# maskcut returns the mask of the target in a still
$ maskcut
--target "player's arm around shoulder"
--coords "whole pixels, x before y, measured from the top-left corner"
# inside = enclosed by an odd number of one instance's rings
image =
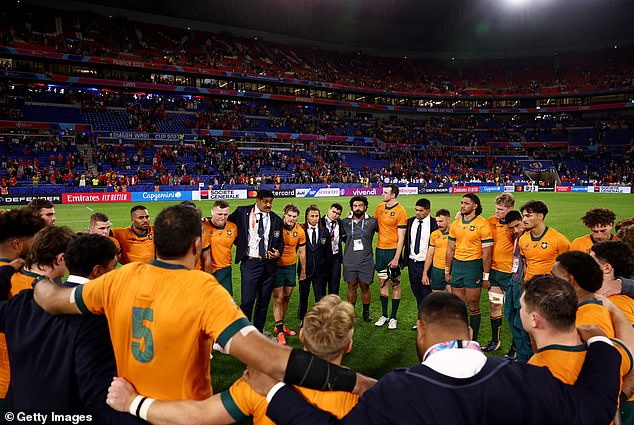
[[[133,385],[121,377],[114,377],[108,391],[107,404],[115,410],[120,412],[133,414],[142,418],[155,425],[205,425],[234,423],[235,419],[231,416],[222,403],[220,394],[216,394],[204,400],[177,400],[167,401],[145,398],[137,393]]]
[[[64,288],[45,278],[35,283],[34,290],[34,298],[37,304],[44,310],[50,314],[80,314],[81,312],[75,301],[75,292],[76,288]]]

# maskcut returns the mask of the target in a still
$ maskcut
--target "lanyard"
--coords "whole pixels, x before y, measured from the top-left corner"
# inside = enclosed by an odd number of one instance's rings
[[[355,223],[354,218],[352,218],[351,225],[351,237],[354,241],[354,233]],[[364,234],[364,230],[365,216],[361,221],[361,239],[363,238]]]
[[[453,340],[437,344],[429,348],[423,357],[423,364],[430,355],[435,353],[441,351],[452,349],[469,349],[477,351],[482,351],[479,345],[476,341],[466,340]]]

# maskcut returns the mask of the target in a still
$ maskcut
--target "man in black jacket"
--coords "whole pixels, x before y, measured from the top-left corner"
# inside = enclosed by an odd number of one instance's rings
[[[328,294],[334,294],[339,295],[342,266],[343,253],[342,244],[346,237],[345,230],[342,224],[341,215],[344,207],[338,203],[333,203],[326,214],[321,218],[322,224],[328,231],[330,235],[332,249],[331,254],[327,259],[327,265],[329,272],[327,276],[327,290]]]
[[[407,224],[406,240],[403,250],[403,263],[408,267],[409,273],[410,286],[417,302],[417,311],[425,296],[431,293],[431,287],[422,283],[423,274],[431,233],[438,228],[436,220],[430,216],[431,208],[431,204],[429,200],[425,198],[420,198],[415,205],[415,216],[408,219]],[[411,329],[416,330],[416,324]]]
[[[254,326],[261,332],[263,332],[277,270],[277,261],[284,249],[284,244],[282,231],[283,221],[278,215],[271,211],[274,195],[270,190],[260,190],[257,195],[255,205],[237,207],[227,220],[238,226],[238,236],[235,241],[236,249],[235,262],[240,263],[241,277],[241,303],[240,307],[248,319],[253,321]],[[255,303],[255,314],[253,312]]]
[[[6,401],[7,411],[33,411],[91,415],[91,423],[132,424],[143,423],[136,418],[113,411],[105,403],[108,387],[117,370],[106,319],[102,316],[52,316],[42,310],[33,300],[33,290],[24,290],[10,300],[0,302],[0,330],[6,334],[11,368],[11,381]],[[63,255],[70,274],[63,286],[72,287],[80,285],[113,269],[116,264],[117,249],[111,240],[100,235],[82,235],[70,241]]]
[[[323,226],[320,216],[320,211],[317,205],[313,204],[306,208],[305,217],[305,222],[301,225],[305,232],[307,241],[306,246],[306,279],[299,281],[299,295],[298,316],[301,328],[303,319],[307,311],[311,284],[313,287],[315,303],[326,295],[326,281],[329,270],[327,266],[327,260],[332,254],[332,248],[330,234],[327,228]]]

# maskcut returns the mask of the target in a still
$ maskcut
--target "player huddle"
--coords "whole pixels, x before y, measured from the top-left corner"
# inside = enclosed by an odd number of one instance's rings
[[[479,198],[471,193],[461,198],[459,215],[452,223],[450,211],[441,208],[432,217],[430,201],[419,199],[412,218],[398,202],[398,186],[387,185],[372,217],[367,213],[369,201],[360,195],[349,200],[350,213],[342,219],[343,207],[335,202],[324,215],[316,204],[307,207],[302,224],[297,223],[300,212],[295,204],[284,205],[282,218],[272,211],[274,193],[260,189],[253,205],[237,207],[232,213],[226,201],[215,201],[211,216],[204,219],[194,203],[186,202],[162,210],[152,225],[147,209],[142,204],[131,208],[131,227],[113,229],[105,213],[93,213],[86,233],[76,234],[66,227],[56,227],[54,205],[40,200],[25,208],[0,213],[0,296],[0,363],[0,389],[5,411],[51,409],[90,413],[97,423],[178,423],[231,423],[253,414],[255,423],[269,423],[271,414],[283,423],[323,423],[317,413],[294,402],[303,414],[275,413],[276,400],[296,400],[277,380],[300,386],[301,396],[340,419],[350,412],[354,424],[378,390],[394,384],[383,380],[360,399],[346,391],[361,394],[376,381],[339,366],[343,354],[351,349],[357,291],[360,287],[363,321],[372,323],[370,287],[376,270],[379,279],[381,315],[373,325],[396,329],[401,295],[401,270],[407,266],[411,290],[419,308],[419,321],[411,328],[417,331],[417,346],[423,363],[441,375],[454,376],[457,358],[442,368],[435,363],[452,351],[464,356],[478,374],[497,361],[480,353],[499,349],[503,312],[508,317],[513,344],[506,358],[549,368],[554,376],[571,385],[578,381],[588,351],[587,367],[605,368],[602,372],[620,376],[620,413],[623,423],[634,423],[634,387],[630,382],[631,354],[634,349],[634,296],[633,219],[624,219],[611,231],[617,216],[608,209],[591,209],[581,218],[591,233],[572,242],[544,222],[549,208],[541,201],[530,201],[515,210],[512,194],[501,194],[495,199],[496,214],[485,220]],[[222,394],[212,394],[209,361],[212,347],[236,357],[249,367],[243,378]],[[621,368],[594,364],[589,352],[598,335],[606,335]],[[488,290],[492,340],[481,349],[477,341],[481,322],[480,305],[482,289]],[[295,286],[299,286],[298,331],[286,327],[289,302]],[[233,301],[232,260],[240,264],[241,305]],[[266,337],[266,317],[272,297],[276,344]],[[436,316],[448,315],[453,298],[462,300],[464,313],[438,321]],[[285,338],[298,334],[307,351],[287,348]],[[588,341],[575,328],[586,324],[600,327]],[[416,414],[405,410],[396,414],[394,423],[411,423]],[[347,285],[347,303],[338,298],[341,276]],[[606,386],[607,399],[616,406],[615,388]],[[565,398],[578,401],[565,387],[555,387]],[[460,406],[461,400],[447,394],[445,402]],[[552,388],[550,378],[539,377],[545,388]],[[308,309],[311,286],[316,304]],[[489,407],[484,406],[478,414],[489,417]],[[371,248],[377,233],[376,252]]]

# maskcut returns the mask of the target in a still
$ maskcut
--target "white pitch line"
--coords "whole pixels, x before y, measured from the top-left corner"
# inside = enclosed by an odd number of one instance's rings
[[[92,212],[93,212],[95,211],[91,208],[87,206],[85,208]]]

